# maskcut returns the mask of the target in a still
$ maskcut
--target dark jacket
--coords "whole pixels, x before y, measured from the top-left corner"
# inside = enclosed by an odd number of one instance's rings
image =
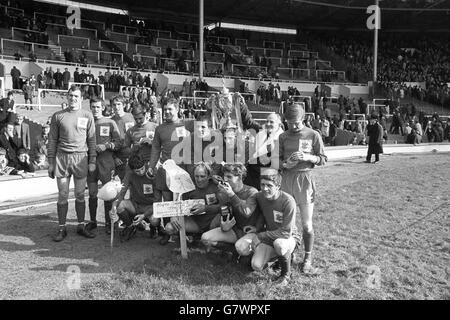
[[[22,148],[20,139],[15,134],[13,138],[9,137],[6,137],[6,136],[3,130],[0,135],[0,147],[4,148],[6,151],[6,157],[8,160],[8,165],[11,167],[15,167],[18,161],[17,156],[17,152],[21,146]]]
[[[369,151],[369,153],[374,154],[384,153],[383,152],[383,147],[382,149],[383,139],[383,129],[381,125],[377,122],[376,123],[372,125],[370,123],[367,127],[367,134],[369,137],[368,145]]]

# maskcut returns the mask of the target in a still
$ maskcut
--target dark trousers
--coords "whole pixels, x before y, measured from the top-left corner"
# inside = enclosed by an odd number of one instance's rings
[[[372,154],[374,153],[370,153],[368,152],[366,159],[366,161],[370,162],[372,157]],[[379,161],[379,153],[375,153],[375,161]]]

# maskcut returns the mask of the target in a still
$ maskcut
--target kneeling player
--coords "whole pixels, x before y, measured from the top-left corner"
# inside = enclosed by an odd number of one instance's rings
[[[256,206],[255,196],[258,192],[255,188],[245,185],[243,182],[246,176],[246,169],[244,164],[225,164],[223,167],[224,176],[222,181],[220,181],[218,186],[219,192],[218,194],[219,202],[224,210],[230,212],[227,214],[222,213],[222,217],[220,227],[213,229],[202,234],[201,240],[207,247],[211,246],[228,248],[227,243],[233,246],[238,239],[248,232],[252,232],[259,231],[263,224],[263,218]]]
[[[183,195],[183,200],[192,199],[205,199],[205,205],[195,205],[191,210],[193,215],[185,217],[185,229],[187,233],[200,234],[212,229],[220,226],[219,218],[220,206],[217,195],[218,191],[218,186],[211,180],[211,167],[207,164],[202,162],[194,165],[194,177],[196,189],[185,195]],[[167,233],[171,235],[175,234],[179,231],[181,227],[178,220],[174,219],[167,224],[165,228]]]
[[[123,222],[125,227],[121,234],[123,239],[128,240],[136,233],[136,226],[140,224],[144,218],[149,219],[151,225],[150,230],[151,236],[156,233],[156,229],[160,224],[160,219],[153,218],[153,205],[154,201],[153,188],[153,178],[149,178],[146,174],[147,168],[146,163],[148,162],[137,155],[133,154],[128,161],[128,165],[131,170],[127,170],[123,184],[125,184],[118,196],[117,203],[117,214]],[[130,189],[130,200],[123,199],[128,189]]]
[[[281,176],[275,169],[264,169],[260,179],[261,191],[256,194],[256,198],[257,206],[263,214],[266,226],[266,231],[246,234],[236,242],[235,246],[238,253],[243,256],[247,256],[254,252],[251,263],[253,270],[261,271],[271,259],[278,257],[278,261],[281,268],[281,274],[275,281],[281,285],[286,285],[289,280],[291,265],[291,256],[295,248],[296,244],[295,236],[297,236],[297,229],[295,224],[296,210],[296,204],[294,198],[290,195],[280,190],[281,186]]]

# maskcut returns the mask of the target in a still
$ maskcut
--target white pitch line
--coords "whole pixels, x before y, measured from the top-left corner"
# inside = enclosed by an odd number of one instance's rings
[[[55,204],[58,201],[56,200],[52,200],[54,201],[44,202],[45,203],[32,204],[24,206],[17,207],[1,210],[0,209],[0,214],[4,214],[13,212],[20,211],[25,209],[29,209],[43,207],[49,205]],[[74,201],[76,199],[73,199],[75,198],[67,200],[70,202]],[[42,215],[40,214],[34,214],[37,215]],[[26,216],[25,214],[21,216]]]

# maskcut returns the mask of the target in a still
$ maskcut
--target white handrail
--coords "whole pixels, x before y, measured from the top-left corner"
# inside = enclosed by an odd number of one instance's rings
[[[40,43],[29,42],[25,41],[9,39],[1,38],[0,41],[0,46],[2,53],[4,50],[4,42],[14,42],[24,44],[29,44],[31,45],[31,49],[34,53],[35,51],[35,46],[46,46],[44,47],[59,49],[59,55],[63,54],[62,53],[61,48],[60,46],[44,44]]]
[[[291,61],[293,61],[306,62],[306,68],[308,68],[309,70],[310,64],[310,63],[308,59],[300,58],[301,59],[293,58],[288,58],[287,61],[289,66],[291,65]]]
[[[61,37],[71,38],[78,39],[87,40],[87,44],[89,45],[87,45],[90,49],[90,39],[85,37],[74,36],[68,35],[64,35],[58,34],[57,37],[58,44],[60,44],[61,40]]]
[[[291,56],[291,53],[297,53],[297,52],[302,54],[302,58],[309,57],[314,56],[312,57],[318,58],[318,52],[314,51],[302,50],[294,50],[290,49],[289,51],[288,49],[288,56],[292,57]]]
[[[238,42],[241,41],[245,41],[245,46],[249,45],[248,44],[248,39],[244,39],[236,38],[235,41],[235,45],[239,46]]]
[[[157,49],[158,52],[159,50],[159,54],[163,54],[162,53],[161,47],[159,47],[148,45],[139,44],[135,44],[135,50],[137,53],[139,45],[140,47],[144,47],[153,49]]]
[[[296,49],[292,49],[293,44],[294,46],[296,45],[304,47],[305,48],[301,50],[308,50],[307,48],[307,44],[295,43],[290,43],[289,46],[289,50],[298,50]]]
[[[73,33],[76,30],[86,30],[90,32],[94,32],[95,36],[95,38],[97,38],[98,33],[96,29],[81,27],[83,28],[74,29],[70,32],[72,32],[72,35],[65,35],[68,36],[74,36]],[[54,23],[46,22],[46,25],[56,26],[60,27],[67,28],[67,26],[63,24]],[[77,37],[79,37],[78,35]]]
[[[99,48],[102,48],[102,42],[117,44],[123,44],[125,45],[125,49],[127,49],[124,51],[128,51],[128,45],[130,45],[126,42],[115,41],[109,40],[105,40],[101,39],[100,41],[99,39]]]
[[[281,57],[283,54],[283,50],[281,49],[264,48],[262,47],[247,47],[247,49],[252,50],[252,49],[258,52],[259,50],[259,53],[262,49],[264,55],[266,55],[269,50],[269,52],[272,51],[278,51],[280,54]]]
[[[285,46],[285,42],[276,41],[264,40],[263,41],[263,45],[265,48],[266,44],[266,43],[277,44],[282,44],[284,50]]]

